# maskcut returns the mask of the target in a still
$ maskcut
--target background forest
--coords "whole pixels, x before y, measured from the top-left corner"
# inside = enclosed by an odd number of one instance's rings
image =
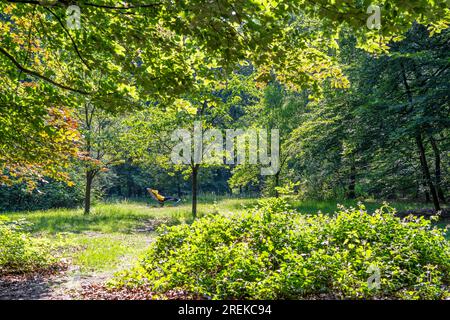
[[[72,183],[68,184],[45,176],[33,181],[32,189],[29,181],[0,187],[1,210],[26,210],[82,206],[85,196],[92,194],[92,199],[127,198],[149,197],[144,188],[148,186],[182,198],[191,196],[191,169],[171,164],[169,157],[173,144],[170,140],[170,131],[180,127],[193,128],[193,121],[200,119],[208,126],[219,128],[279,128],[281,136],[281,170],[274,176],[261,176],[257,165],[218,165],[199,168],[198,192],[220,195],[273,196],[279,193],[277,188],[290,188],[300,199],[374,199],[399,200],[429,203],[437,209],[446,203],[446,192],[449,186],[450,68],[450,29],[433,36],[423,25],[415,24],[405,35],[403,40],[393,44],[389,54],[372,55],[356,47],[356,41],[350,32],[341,31],[336,59],[345,72],[350,84],[344,88],[333,88],[329,80],[324,82],[318,99],[312,99],[310,89],[293,90],[274,80],[269,81],[262,89],[255,80],[256,73],[251,63],[241,65],[231,73],[225,83],[204,93],[200,99],[187,97],[173,101],[171,105],[158,111],[152,102],[145,102],[137,112],[106,112],[89,100],[74,111],[73,118],[81,135],[83,156],[93,161],[78,161],[71,164],[67,171]],[[203,100],[214,101],[205,114],[199,115]],[[181,113],[174,113],[172,108],[186,109]]]

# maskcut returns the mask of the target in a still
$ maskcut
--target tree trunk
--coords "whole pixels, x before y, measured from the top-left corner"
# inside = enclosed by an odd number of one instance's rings
[[[426,157],[425,150],[420,132],[419,131],[416,135],[416,143],[418,147],[421,166],[422,170],[432,198],[434,206],[437,211],[440,210],[439,200],[437,194],[436,190],[433,184],[430,173],[429,168]]]
[[[441,187],[441,162],[440,151],[436,142],[432,135],[430,135],[430,140],[429,138],[434,153],[435,159],[435,180],[437,193],[439,200],[440,200],[444,203],[446,203],[445,197],[443,191]]]
[[[192,167],[192,213],[193,219],[196,219],[197,215],[197,201],[198,181],[198,177],[199,165],[197,164]]]
[[[84,214],[86,215],[90,214],[91,200],[91,196],[92,184],[94,176],[94,172],[92,170],[88,170],[86,173],[86,180],[85,193],[84,210]]]
[[[436,190],[431,179],[429,168],[426,157],[425,150],[423,143],[422,135],[420,129],[418,127],[415,138],[417,146],[419,150],[419,154],[422,171],[431,194],[433,200],[434,206],[436,210],[440,210],[439,201],[437,195]],[[402,74],[403,82],[407,96],[410,107],[413,108],[414,106],[412,92],[410,88],[407,80],[405,68],[403,63],[401,61]]]
[[[92,182],[95,174],[93,170],[89,168],[86,164],[86,184],[85,189],[84,210],[84,214],[87,215],[90,213],[91,201],[91,196]],[[85,120],[86,130],[89,134],[86,135],[86,152],[89,157],[91,157],[91,128],[95,107],[95,106],[91,109],[89,109],[89,104],[85,103],[84,107],[85,111]]]

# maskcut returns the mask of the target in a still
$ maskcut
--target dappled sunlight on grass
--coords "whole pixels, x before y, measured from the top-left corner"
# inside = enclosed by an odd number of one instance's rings
[[[138,226],[147,220],[165,217],[173,218],[173,223],[183,215],[176,215],[176,210],[165,210],[163,211],[158,208],[152,208],[137,204],[130,204],[99,204],[93,207],[91,214],[84,215],[82,209],[55,209],[43,211],[21,212],[6,214],[12,219],[17,219],[24,218],[31,223],[31,232],[41,233],[39,232],[54,234],[64,232],[78,233],[88,231],[108,233],[119,232],[127,233],[131,232]]]
[[[148,246],[152,239],[153,235],[143,234],[122,234],[84,233],[82,234],[62,234],[54,238],[58,253],[60,255],[70,259],[73,265],[79,266],[79,272],[83,273],[108,271],[122,269],[131,266],[137,258]]]
[[[149,205],[148,203],[135,201],[120,201],[108,203],[100,203],[93,206],[90,215],[84,215],[82,209],[54,209],[42,211],[18,212],[5,214],[13,220],[25,218],[30,224],[30,231],[34,233],[42,233],[55,234],[63,232],[75,233],[90,232],[113,233],[128,233],[132,232],[147,221],[152,220],[161,220],[162,223],[170,224],[174,224],[186,222],[191,222],[191,204],[186,200],[176,206],[166,206],[161,208],[157,205]],[[257,199],[240,199],[234,198],[230,199],[218,198],[217,201],[200,202],[198,206],[198,216],[214,213],[218,211],[236,211],[243,210],[257,203]]]

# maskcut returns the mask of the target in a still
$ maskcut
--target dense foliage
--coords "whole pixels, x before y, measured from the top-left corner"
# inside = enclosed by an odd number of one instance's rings
[[[72,186],[69,186],[63,182],[50,181],[42,182],[43,181],[37,183],[35,188],[30,191],[25,183],[17,184],[8,187],[4,186],[0,186],[0,212],[34,210],[40,210],[54,208],[71,208],[80,206],[83,203],[84,195],[83,185],[78,183]]]
[[[298,183],[298,195],[305,198],[328,199],[356,198],[403,199],[429,202],[433,201],[436,209],[446,203],[449,186],[449,163],[448,152],[450,144],[449,134],[450,104],[449,33],[448,29],[432,36],[425,26],[415,24],[405,35],[404,41],[390,43],[389,54],[372,55],[356,47],[355,38],[351,33],[342,32],[339,58],[350,80],[349,88],[335,90],[324,86],[324,97],[318,101],[312,101],[305,92],[295,92],[288,90],[279,83],[271,83],[258,103],[248,108],[248,112],[241,120],[244,125],[255,125],[280,128],[281,137],[281,170],[276,177],[264,179],[250,166],[235,167],[230,182],[234,187],[259,186],[269,186],[264,191],[274,192],[273,185],[285,185],[291,182]]]
[[[242,214],[216,215],[199,219],[192,224],[163,228],[160,235],[134,269],[119,274],[109,284],[114,287],[131,286],[143,286],[152,291],[165,292],[172,290],[183,290],[200,297],[218,299],[265,299],[317,297],[321,296],[337,298],[410,298],[435,299],[447,296],[450,277],[450,246],[438,229],[431,227],[429,221],[413,218],[402,220],[394,216],[394,210],[385,205],[372,215],[367,213],[363,207],[341,210],[333,216],[321,215],[305,216],[291,210],[282,199],[262,201],[260,207]],[[368,286],[371,274],[377,267],[380,273],[380,285],[379,289]]]
[[[5,217],[0,217],[0,275],[11,273],[24,273],[46,269],[56,263],[55,259],[50,253],[49,243],[41,239],[31,238],[23,229],[23,221],[8,221]]]

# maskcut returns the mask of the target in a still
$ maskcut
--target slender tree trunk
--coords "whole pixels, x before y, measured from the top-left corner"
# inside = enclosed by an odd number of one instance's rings
[[[86,173],[86,180],[85,193],[84,210],[84,214],[86,215],[90,214],[91,200],[91,196],[92,184],[94,176],[94,172],[92,170],[88,170]]]
[[[87,215],[90,213],[91,201],[91,195],[92,185],[93,179],[95,174],[94,171],[87,166],[86,169],[86,182],[85,189],[84,210],[84,214]],[[89,104],[85,103],[84,107],[85,115],[85,122],[87,135],[86,138],[86,152],[89,157],[91,157],[91,128],[95,107],[89,110]]]
[[[421,166],[425,179],[431,194],[434,206],[437,211],[440,210],[439,200],[437,194],[436,190],[432,181],[426,157],[425,150],[421,134],[419,131],[416,135],[416,143],[418,147]]]
[[[414,199],[418,199],[419,198],[420,190],[420,184],[416,182],[416,192],[414,198]]]
[[[197,202],[198,182],[198,177],[199,165],[197,164],[192,167],[192,213],[193,219],[196,219],[197,215]]]
[[[432,135],[430,135],[430,140],[429,138],[434,153],[435,159],[435,177],[436,189],[439,200],[443,202],[444,203],[446,203],[445,197],[443,191],[441,187],[441,162],[440,151],[436,142]]]

